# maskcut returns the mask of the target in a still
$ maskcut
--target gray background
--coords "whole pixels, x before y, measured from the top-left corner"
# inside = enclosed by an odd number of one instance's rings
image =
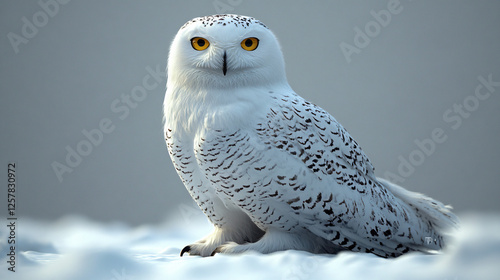
[[[7,162],[17,162],[17,200],[18,216],[40,219],[54,219],[70,214],[78,214],[102,221],[123,221],[133,225],[158,222],[191,209],[192,202],[171,164],[162,136],[162,105],[166,80],[147,93],[147,97],[122,120],[111,109],[111,104],[123,94],[129,95],[148,73],[146,67],[164,69],[170,43],[180,26],[193,17],[218,13],[213,1],[74,1],[59,6],[59,11],[25,44],[20,44],[17,55],[8,38],[9,31],[22,36],[23,16],[33,23],[33,15],[42,10],[37,1],[2,1],[0,5],[0,119],[1,171],[0,216],[6,216],[6,186]],[[399,156],[406,158],[416,149],[415,139],[429,138],[433,129],[442,128],[447,137],[402,184],[408,189],[424,193],[454,206],[458,213],[469,211],[499,211],[500,107],[500,87],[454,130],[443,118],[443,113],[473,94],[480,76],[486,77],[491,74],[494,81],[500,81],[500,1],[401,1],[402,11],[393,18],[348,64],[339,46],[343,42],[354,45],[355,26],[362,29],[375,18],[369,12],[387,9],[387,1],[279,1],[221,0],[214,3],[228,3],[228,12],[252,16],[262,20],[279,37],[285,57],[289,82],[299,94],[329,111],[354,137],[372,160],[380,177],[386,172],[398,174]],[[115,127],[88,156],[59,182],[51,166],[54,161],[64,163],[68,145],[74,149],[85,137],[81,130],[96,129],[103,118],[109,118]]]

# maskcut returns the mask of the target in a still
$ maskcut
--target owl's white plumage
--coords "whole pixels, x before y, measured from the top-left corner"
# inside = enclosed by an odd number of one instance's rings
[[[410,251],[431,251],[440,249],[447,229],[457,224],[457,218],[441,203],[425,196],[407,191],[400,187],[375,177],[372,164],[359,146],[341,125],[327,112],[296,94],[286,80],[283,57],[277,40],[272,32],[261,22],[249,17],[233,15],[217,15],[192,19],[181,28],[170,47],[167,88],[164,106],[166,139],[169,152],[175,168],[192,197],[214,225],[215,229],[211,235],[184,248],[182,253],[206,256],[219,252],[235,253],[253,250],[265,253],[289,249],[303,250],[320,253],[333,253],[343,250],[370,252],[383,257],[394,257]],[[257,38],[257,47],[250,42],[247,38]],[[250,46],[249,51],[244,48],[245,42]],[[194,38],[202,38],[199,44]]]

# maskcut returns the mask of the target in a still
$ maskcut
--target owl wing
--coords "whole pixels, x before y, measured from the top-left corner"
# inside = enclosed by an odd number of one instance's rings
[[[343,171],[355,171],[361,175],[374,176],[374,168],[369,159],[358,144],[342,126],[326,111],[296,95],[291,95],[289,100],[281,99],[277,108],[270,110],[268,117],[268,129],[274,132],[268,133],[276,147],[283,149],[306,164],[308,168],[321,177],[325,176],[336,175],[339,182],[346,182],[346,178],[342,178]]]
[[[424,241],[415,240],[431,235],[427,224],[419,219],[417,213],[399,199],[374,177],[373,167],[359,146],[334,118],[321,108],[306,101],[296,94],[276,96],[266,115],[258,117],[253,129],[238,128],[228,129],[208,129],[195,146],[195,152],[197,163],[206,180],[229,208],[235,205],[244,211],[258,227],[264,230],[270,227],[278,227],[285,231],[306,229],[318,236],[350,250],[372,252],[381,256],[396,256],[413,249]]]
[[[422,224],[419,218],[409,206],[403,203],[375,178],[374,169],[368,158],[357,143],[341,125],[328,112],[296,95],[291,95],[277,99],[277,106],[270,109],[265,130],[261,131],[274,147],[288,154],[288,166],[296,166],[301,164],[309,171],[305,178],[297,180],[306,187],[284,192],[281,200],[287,203],[299,217],[300,223],[313,233],[351,250],[371,252],[383,256],[396,256],[419,247],[422,241],[414,239],[433,235],[424,231],[431,231],[428,225]]]

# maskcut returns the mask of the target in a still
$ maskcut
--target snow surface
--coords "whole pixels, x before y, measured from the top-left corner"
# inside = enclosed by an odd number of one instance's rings
[[[253,252],[240,255],[218,255],[206,258],[191,256],[178,257],[180,250],[186,245],[201,238],[211,232],[212,227],[202,214],[190,215],[189,219],[176,218],[157,226],[144,226],[133,228],[118,223],[108,224],[97,223],[81,217],[67,217],[55,222],[43,222],[19,218],[16,236],[17,254],[15,274],[7,270],[6,245],[7,236],[4,227],[0,232],[1,252],[0,279],[101,279],[112,280],[157,279],[300,279],[433,279],[446,280],[479,279],[500,279],[500,214],[475,214],[462,215],[462,225],[453,243],[442,255],[426,255],[418,253],[408,254],[395,259],[383,259],[370,254],[343,252],[337,255],[316,255],[304,252],[291,250],[265,255]]]

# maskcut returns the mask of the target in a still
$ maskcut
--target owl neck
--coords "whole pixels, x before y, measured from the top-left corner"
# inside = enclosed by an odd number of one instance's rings
[[[185,136],[190,137],[197,134],[202,134],[207,130],[233,130],[251,125],[260,121],[260,119],[266,115],[273,102],[273,95],[277,92],[291,90],[287,83],[283,84],[273,84],[257,87],[240,87],[227,89],[183,86],[177,86],[171,83],[167,83],[167,90],[164,103],[165,123],[165,129],[169,129],[180,136]]]

